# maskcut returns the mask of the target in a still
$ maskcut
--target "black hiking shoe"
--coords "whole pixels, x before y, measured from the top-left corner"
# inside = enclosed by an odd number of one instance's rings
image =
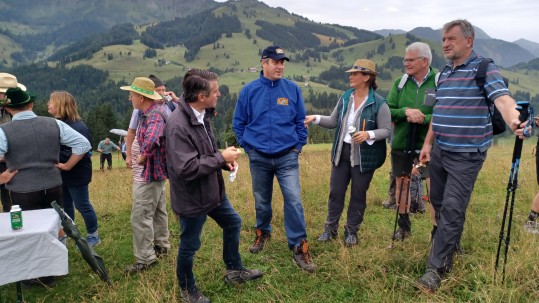
[[[316,240],[323,242],[327,242],[337,237],[337,232],[333,230],[327,225],[325,225],[323,234]]]
[[[294,247],[293,256],[293,258],[296,263],[301,269],[306,271],[310,273],[314,273],[316,270],[316,266],[312,260],[312,258],[310,254],[309,249],[308,241],[306,240],[302,240],[302,241],[298,246]]]
[[[419,278],[415,285],[416,288],[422,291],[430,293],[434,293],[439,287],[441,283],[442,277],[442,276],[437,270],[429,268],[421,278]]]
[[[181,298],[182,302],[187,303],[210,303],[211,301],[200,292],[196,286],[194,286],[188,289],[181,289]]]
[[[155,260],[150,263],[147,264],[138,262],[135,263],[126,267],[124,271],[124,274],[128,275],[138,273],[147,270],[152,267],[156,265],[157,265],[157,260]]]
[[[403,228],[399,227],[395,233],[392,238],[394,240],[403,240],[411,235],[411,231],[404,230]]]
[[[345,246],[347,247],[351,247],[358,244],[358,239],[357,234],[355,234],[349,233],[351,234],[347,234],[345,240]]]
[[[250,246],[249,251],[252,253],[257,253],[263,250],[266,243],[271,237],[271,233],[267,231],[261,231],[263,230],[257,228],[255,232],[256,234],[255,240],[253,244],[253,245]]]
[[[263,274],[260,270],[254,269],[251,270],[244,267],[240,268],[242,269],[232,270],[227,270],[224,279],[227,284],[240,284],[249,281],[257,279],[263,276]]]

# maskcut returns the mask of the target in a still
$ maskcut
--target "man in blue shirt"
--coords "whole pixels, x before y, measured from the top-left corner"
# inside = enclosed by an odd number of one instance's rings
[[[483,59],[473,51],[474,29],[470,22],[463,20],[456,20],[445,24],[442,30],[442,46],[445,58],[449,61],[442,71],[438,83],[437,95],[430,126],[420,154],[420,162],[425,163],[429,162],[431,181],[431,201],[436,213],[437,228],[434,233],[426,272],[417,282],[416,287],[429,292],[436,292],[444,275],[451,271],[453,255],[461,237],[464,226],[466,212],[477,176],[486,158],[486,153],[492,142],[492,124],[488,106],[482,93],[475,80],[478,65]],[[497,67],[490,62],[486,75],[485,93],[491,99],[515,134],[523,138],[522,128],[526,124],[519,121],[515,102],[504,83]]]
[[[307,130],[304,125],[305,111],[302,94],[298,85],[291,81],[283,78],[285,62],[289,60],[283,49],[277,46],[269,46],[263,51],[261,60],[262,70],[260,77],[248,84],[241,90],[235,110],[233,121],[233,128],[240,146],[244,148],[249,157],[256,212],[256,236],[254,244],[250,248],[251,253],[257,253],[262,250],[271,233],[273,178],[277,177],[284,199],[284,223],[289,247],[293,252],[294,261],[305,271],[314,272],[316,267],[312,260],[309,250],[307,239],[303,207],[300,195],[299,167],[298,158],[307,137]]]

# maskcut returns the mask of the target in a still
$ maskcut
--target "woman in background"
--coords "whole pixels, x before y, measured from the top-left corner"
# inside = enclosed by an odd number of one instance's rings
[[[61,171],[63,185],[64,207],[65,212],[74,220],[75,219],[74,206],[83,217],[86,227],[88,244],[93,247],[97,245],[101,242],[98,234],[98,226],[97,217],[93,207],[89,199],[89,193],[88,186],[91,181],[92,171],[91,152],[89,152],[69,171]],[[90,133],[88,128],[79,115],[77,111],[77,106],[74,97],[69,93],[65,91],[56,91],[50,94],[50,99],[48,103],[48,112],[57,119],[62,121],[91,141]],[[60,150],[59,163],[65,163],[71,155],[71,148],[62,145]]]

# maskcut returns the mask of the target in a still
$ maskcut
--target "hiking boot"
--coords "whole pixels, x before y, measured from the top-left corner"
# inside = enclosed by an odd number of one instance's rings
[[[393,236],[392,240],[403,240],[411,235],[411,231],[408,231],[400,227],[399,227]]]
[[[424,199],[419,198],[418,200],[414,199],[411,201],[410,206],[410,213],[418,213],[420,214],[425,213],[426,209],[426,206],[424,201],[422,200]]]
[[[534,234],[539,234],[539,221],[537,220],[531,221],[533,220],[529,220],[525,223],[524,228],[527,233]]]
[[[94,247],[101,243],[100,239],[98,235],[94,235],[96,236],[87,236],[86,240],[88,245],[93,248]]]
[[[346,235],[345,241],[345,245],[346,247],[350,247],[356,245],[357,245],[358,241],[357,234],[351,234],[353,233]]]
[[[157,264],[157,260],[155,260],[150,263],[147,264],[138,262],[135,263],[126,267],[124,270],[124,274],[128,275],[141,272],[149,269]]]
[[[227,270],[224,279],[227,284],[240,284],[244,282],[254,280],[259,278],[263,276],[263,274],[260,270],[254,269],[251,270],[244,267],[241,268],[236,270]]]
[[[155,245],[154,247],[155,253],[157,258],[160,258],[167,254],[168,254],[169,250],[167,247],[162,247],[158,245]]]
[[[301,269],[311,273],[314,273],[316,269],[316,266],[312,260],[312,258],[310,254],[309,249],[308,241],[304,239],[298,246],[294,247],[293,256],[293,258],[296,263]]]
[[[430,293],[434,293],[439,287],[441,283],[442,277],[442,276],[437,270],[429,268],[421,278],[420,277],[414,286],[420,290],[425,291]]]
[[[396,202],[394,198],[389,198],[382,202],[382,206],[387,209],[395,209],[396,207]]]
[[[393,236],[393,240],[399,240],[399,239],[403,240],[411,235],[411,223],[408,214],[399,214],[398,222],[398,226],[399,226],[397,230]]]
[[[333,230],[332,230],[326,225],[325,225],[323,234],[317,239],[318,241],[325,242],[329,241],[336,238],[337,237],[337,233]]]
[[[250,246],[249,251],[252,253],[257,253],[263,250],[264,247],[266,243],[271,237],[271,233],[267,231],[261,231],[263,230],[257,228],[255,232],[256,234],[255,240],[252,246]]]
[[[180,290],[181,298],[182,302],[187,303],[210,303],[211,301],[200,292],[196,286],[194,286],[188,289],[182,289]]]

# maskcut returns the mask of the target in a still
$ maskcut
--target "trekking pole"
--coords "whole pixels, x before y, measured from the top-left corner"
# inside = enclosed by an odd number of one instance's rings
[[[394,238],[396,233],[399,214],[403,190],[404,178],[408,178],[408,184],[406,193],[405,208],[405,214],[408,209],[410,186],[411,181],[410,174],[403,174],[401,177],[400,187],[399,194],[396,205],[396,209],[394,225],[393,232],[391,236],[391,242],[387,249],[392,249],[394,246]],[[408,157],[408,163],[411,163],[413,166],[413,154],[415,142],[416,124],[412,123],[409,123],[408,135],[407,140],[407,146],[405,152]],[[402,239],[404,241],[404,234]]]
[[[510,237],[516,190],[518,186],[518,176],[520,161],[522,150],[523,140],[518,137],[515,137],[515,141],[512,159],[512,164],[508,183],[505,203],[497,250],[495,266],[495,274],[494,279],[496,279],[502,242],[505,244],[504,257],[502,268],[502,284],[504,284],[505,276],[505,268],[507,261],[507,256],[510,243]],[[533,114],[533,109],[527,101],[517,102],[517,109],[520,113],[519,118],[521,122],[528,120],[531,111]],[[531,134],[531,123],[528,121],[528,124],[524,130],[524,136],[529,137]],[[511,199],[507,229],[506,233],[505,226],[509,203],[509,199]]]
[[[403,185],[405,176],[401,176],[400,179],[400,187],[398,199],[396,199],[396,208],[394,224],[393,233],[392,233],[390,245],[389,244],[388,249],[392,249],[394,246],[394,236],[396,232],[400,206],[403,189]]]

